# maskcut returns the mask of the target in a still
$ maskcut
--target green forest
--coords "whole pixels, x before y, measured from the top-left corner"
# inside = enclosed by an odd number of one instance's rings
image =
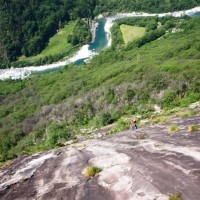
[[[92,18],[93,16],[92,11],[96,4],[96,0],[77,1],[69,0],[40,0],[42,1],[35,0],[31,1],[17,0],[19,1],[11,0],[7,1],[3,0],[0,3],[0,46],[0,62],[1,68],[3,68],[10,65],[11,62],[16,60],[20,55],[29,56],[36,55],[42,51],[46,46],[50,38],[65,24],[71,20],[76,20],[82,18]]]
[[[130,0],[99,0],[95,8],[95,13],[110,12],[115,12],[124,11],[128,12],[133,11],[142,11],[154,13],[168,12],[173,11],[188,9],[196,6],[199,5],[200,1],[198,0],[191,0],[188,4],[188,0]]]
[[[50,38],[62,27],[71,20],[79,20],[76,27],[76,29],[81,31],[75,36],[65,38],[74,45],[79,44],[86,43],[91,40],[91,36],[88,30],[89,30],[88,19],[92,19],[100,13],[113,13],[121,11],[127,12],[134,11],[141,11],[158,13],[171,11],[188,9],[196,6],[200,4],[200,0],[192,0],[189,4],[187,0],[144,0],[140,1],[136,0],[129,1],[129,0],[75,0],[27,0],[29,1],[21,0],[0,0],[0,68],[3,68],[11,66],[11,62],[16,61],[21,56],[31,56],[36,55],[42,51],[47,45]],[[86,24],[80,23],[80,19],[84,18],[86,19]]]
[[[65,141],[75,138],[82,128],[93,127],[101,127],[118,121],[122,116],[140,114],[143,118],[147,118],[151,116],[153,112],[153,105],[158,104],[165,112],[176,107],[184,107],[200,99],[200,75],[199,71],[200,59],[200,17],[190,18],[191,17],[178,18],[168,17],[160,18],[154,17],[152,18],[136,18],[119,20],[112,30],[113,42],[111,48],[105,50],[97,56],[95,56],[89,64],[78,67],[69,65],[58,71],[47,75],[35,75],[29,78],[22,80],[12,80],[0,81],[0,162],[36,152],[62,146]],[[146,31],[144,36],[125,45],[120,30],[120,24],[124,24],[144,27]],[[174,26],[179,31],[172,33]]]

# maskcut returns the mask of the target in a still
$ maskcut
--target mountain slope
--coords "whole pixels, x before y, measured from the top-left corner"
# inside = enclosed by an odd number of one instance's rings
[[[167,200],[169,195],[179,192],[185,200],[197,200],[200,194],[199,190],[200,149],[199,150],[200,132],[196,131],[192,133],[187,132],[188,126],[192,124],[200,125],[200,114],[186,119],[174,118],[169,123],[152,126],[147,126],[134,131],[125,131],[117,134],[73,144],[69,146],[56,150],[18,159],[9,167],[0,170],[0,197],[2,200],[21,199],[65,199],[72,200],[77,199],[82,200],[105,199],[112,200],[116,199],[123,200],[145,200],[150,199]],[[89,178],[85,177],[83,172],[86,167],[93,165],[102,168],[101,172],[93,178]],[[171,124],[176,124],[180,129],[178,133],[171,134],[167,131]]]
[[[150,116],[153,112],[153,104],[157,104],[166,109],[178,106],[185,106],[200,99],[200,72],[199,74],[200,54],[199,48],[200,42],[200,27],[199,18],[182,20],[181,31],[176,33],[169,33],[158,39],[148,43],[138,48],[132,43],[126,47],[113,50],[112,48],[95,57],[90,64],[81,67],[67,66],[63,70],[47,75],[36,76],[26,80],[10,81],[1,81],[0,88],[0,153],[0,160],[3,161],[25,154],[62,145],[63,141],[73,138],[76,134],[80,132],[81,127],[85,127],[90,126],[95,127],[103,126],[118,120],[122,115],[127,114],[131,115],[139,113],[145,118]]]

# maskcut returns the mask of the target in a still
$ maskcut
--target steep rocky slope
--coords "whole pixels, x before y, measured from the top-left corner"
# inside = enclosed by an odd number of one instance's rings
[[[14,160],[12,165],[0,170],[0,200],[26,199],[30,200],[34,199],[47,200],[55,199],[80,200],[100,200],[104,199],[111,200],[167,200],[169,195],[177,192],[181,193],[184,200],[198,200],[200,195],[199,187],[200,183],[200,131],[188,133],[188,126],[192,124],[200,125],[200,114],[186,119],[175,118],[169,123],[142,127],[134,131],[127,130],[117,134],[75,143],[60,149]],[[103,169],[95,178],[86,178],[83,174],[83,170],[89,165],[94,165]],[[171,124],[176,124],[181,130],[173,134],[168,133],[168,129]]]

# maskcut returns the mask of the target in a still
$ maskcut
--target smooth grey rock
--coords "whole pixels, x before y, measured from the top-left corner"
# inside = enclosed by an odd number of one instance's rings
[[[200,195],[199,185],[200,183],[200,130],[189,134],[187,131],[189,125],[194,124],[200,125],[200,116],[194,116],[186,119],[176,118],[171,123],[176,124],[181,128],[179,132],[172,134],[168,133],[168,128],[170,124],[162,124],[146,126],[133,131],[128,130],[115,134],[96,139],[83,141],[77,144],[72,144],[57,150],[31,156],[15,159],[13,165],[0,170],[0,200],[23,200],[25,199],[30,200],[36,199],[43,200],[59,200],[63,199],[72,200],[150,200],[168,200],[168,196],[177,192],[181,193],[184,200],[198,200]],[[97,166],[103,169],[98,175],[90,179],[86,178],[83,174],[83,170],[89,166]],[[135,137],[141,133],[147,134],[148,138]]]

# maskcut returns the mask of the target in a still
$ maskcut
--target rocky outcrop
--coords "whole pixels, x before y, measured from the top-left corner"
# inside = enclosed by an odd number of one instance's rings
[[[200,179],[200,131],[196,131],[188,134],[187,127],[192,124],[200,125],[200,116],[195,116],[185,119],[176,118],[169,123],[143,127],[133,131],[128,130],[114,135],[106,136],[96,139],[84,141],[72,144],[63,148],[27,157],[16,159],[12,165],[0,170],[0,200],[26,199],[30,200],[34,199],[47,200],[55,199],[80,200],[100,200],[104,199],[111,200],[167,200],[169,195],[177,192],[181,193],[184,200],[198,200],[200,195],[199,187]],[[87,178],[83,175],[83,171],[86,167],[92,165],[100,167],[102,170],[99,175],[92,178]],[[176,133],[172,134],[167,131],[171,123],[176,124],[181,129]]]

